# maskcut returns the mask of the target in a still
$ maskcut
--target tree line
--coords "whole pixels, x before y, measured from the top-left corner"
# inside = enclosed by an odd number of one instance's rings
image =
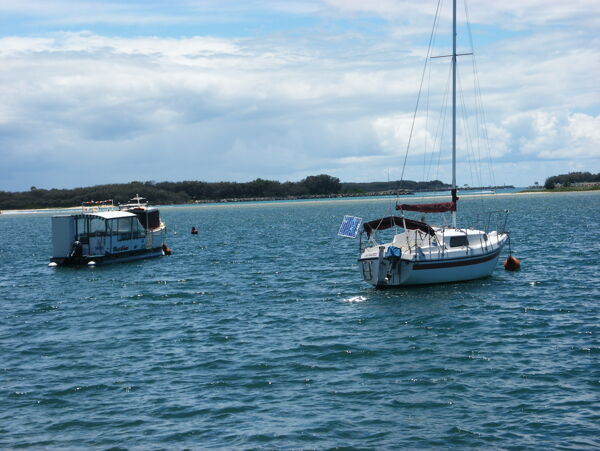
[[[450,189],[451,185],[446,184],[438,180],[423,182],[419,182],[408,180],[403,180],[401,181],[377,182],[368,182],[364,183],[354,182],[347,182],[342,184],[342,192],[347,193],[363,193],[372,192],[395,191],[406,191],[439,190]]]
[[[545,182],[544,187],[547,189],[554,189],[558,183],[563,187],[568,187],[575,183],[596,182],[600,182],[600,173],[595,174],[588,172],[571,172],[573,173],[564,174],[548,177]]]
[[[171,182],[137,181],[121,184],[110,184],[70,189],[38,189],[33,185],[29,191],[17,192],[0,191],[0,210],[15,209],[58,208],[77,206],[86,201],[95,201],[112,200],[117,204],[126,202],[136,194],[143,196],[153,204],[183,204],[198,201],[216,201],[228,199],[297,198],[316,196],[354,194],[395,190],[442,189],[449,187],[440,181],[426,182],[403,181],[360,183],[341,183],[339,178],[324,174],[307,177],[298,182],[282,182],[258,178],[249,182],[214,182],[192,181]]]

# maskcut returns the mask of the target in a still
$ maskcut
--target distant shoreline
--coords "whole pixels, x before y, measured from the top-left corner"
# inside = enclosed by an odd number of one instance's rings
[[[263,198],[242,199],[225,201],[201,202],[197,202],[186,204],[157,205],[158,207],[170,209],[179,208],[194,208],[217,207],[240,206],[250,206],[258,203],[267,202],[271,205],[285,205],[295,201],[302,201],[303,204],[311,204],[342,201],[358,202],[388,201],[396,196],[392,195],[372,194],[365,194],[360,196],[356,195],[348,196],[343,195],[314,197],[303,197],[290,199],[286,198],[279,199]],[[600,193],[600,190],[574,190],[527,190],[516,192],[506,193],[460,194],[460,198],[484,197],[534,195],[551,195],[571,193]],[[3,210],[1,216],[52,213],[70,213],[81,210],[80,206],[68,207],[33,209],[11,210]],[[430,200],[433,198],[439,199],[450,198],[450,194],[446,195],[434,196],[415,196],[410,198],[410,200],[419,201]]]
[[[522,192],[524,193],[533,193],[540,192],[555,193],[578,192],[600,191],[600,186],[590,186],[588,187],[575,187],[555,188],[551,190],[543,189],[527,189]]]
[[[369,192],[365,193],[350,193],[324,194],[297,196],[254,197],[244,198],[205,199],[203,200],[196,200],[190,203],[191,204],[196,205],[228,203],[249,202],[263,202],[305,200],[332,199],[345,198],[368,197],[401,196],[412,195],[414,192],[402,190],[396,191]]]

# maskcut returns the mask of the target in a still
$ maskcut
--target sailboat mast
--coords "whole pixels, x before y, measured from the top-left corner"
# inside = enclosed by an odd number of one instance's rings
[[[456,0],[453,0],[453,42],[452,65],[452,191],[453,202],[456,195],[457,186],[456,181],[456,65],[457,61],[456,46]],[[452,226],[456,229],[456,208],[452,213]]]

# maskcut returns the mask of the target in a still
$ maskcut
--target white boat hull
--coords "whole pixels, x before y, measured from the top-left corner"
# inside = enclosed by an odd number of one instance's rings
[[[374,286],[379,287],[432,284],[465,281],[487,277],[494,271],[500,254],[509,237],[505,234],[493,232],[488,235],[481,231],[469,229],[456,229],[445,232],[445,236],[440,236],[440,228],[435,238],[423,237],[416,232],[409,231],[396,235],[394,241],[365,249],[358,261],[363,279]],[[471,245],[448,247],[456,237],[463,239],[464,244],[468,243]],[[412,247],[406,245],[414,242],[414,239],[420,240]],[[435,240],[439,241],[433,246]]]
[[[487,277],[492,273],[497,264],[501,248],[486,255],[481,255],[459,259],[443,259],[432,261],[415,262],[410,260],[386,257],[380,259],[360,259],[359,263],[363,279],[367,282],[377,287],[431,284],[454,282],[472,280]]]

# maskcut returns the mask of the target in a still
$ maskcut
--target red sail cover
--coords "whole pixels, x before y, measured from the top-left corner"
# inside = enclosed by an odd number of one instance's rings
[[[440,213],[452,211],[456,211],[456,202],[447,202],[445,203],[416,204],[396,204],[396,210],[411,211],[421,212],[426,213]]]

